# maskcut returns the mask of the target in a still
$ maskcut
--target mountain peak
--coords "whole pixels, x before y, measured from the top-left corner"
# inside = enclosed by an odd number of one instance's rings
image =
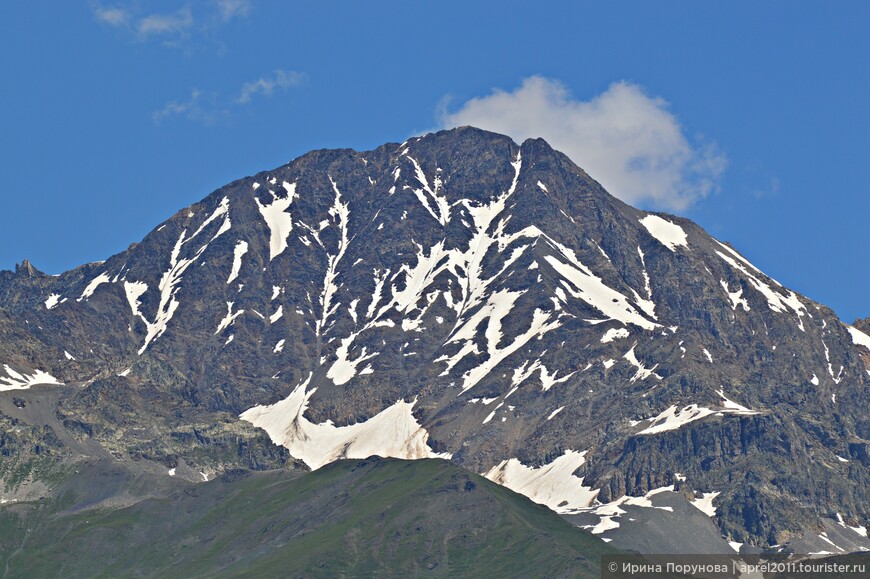
[[[41,273],[29,260],[25,258],[21,264],[16,264],[15,273],[20,276],[29,277],[34,277],[41,274]]]
[[[100,452],[143,461],[192,480],[238,466],[268,469],[298,458],[313,469],[335,460],[376,455],[403,458],[447,457],[616,540],[630,536],[631,517],[617,517],[630,506],[655,515],[661,500],[703,513],[704,536],[725,537],[713,547],[728,549],[726,540],[763,545],[821,523],[817,513],[841,513],[845,521],[867,521],[868,489],[863,443],[870,435],[862,410],[868,379],[850,334],[832,312],[770,279],[740,254],[686,219],[638,210],[619,201],[542,138],[522,142],[472,127],[460,127],[361,152],[344,149],[312,151],[281,167],[233,182],[157,226],[142,242],[105,261],[29,284],[0,283],[0,369],[0,389],[30,390],[39,381],[55,384],[57,413],[33,413],[35,434],[20,443],[25,455],[49,425],[66,445],[86,443]]]

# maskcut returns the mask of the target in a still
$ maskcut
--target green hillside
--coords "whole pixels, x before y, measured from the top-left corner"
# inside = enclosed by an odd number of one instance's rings
[[[280,471],[231,473],[216,480],[192,486],[180,482],[162,498],[148,498],[126,508],[81,507],[106,496],[93,472],[75,476],[57,498],[33,504],[7,505],[0,510],[0,569],[5,569],[4,577],[201,577],[205,576],[310,577],[360,576],[493,577],[520,576],[575,577],[598,576],[599,557],[614,550],[588,533],[570,525],[554,513],[505,488],[441,460],[407,461],[374,458],[362,461],[341,461],[310,473]]]

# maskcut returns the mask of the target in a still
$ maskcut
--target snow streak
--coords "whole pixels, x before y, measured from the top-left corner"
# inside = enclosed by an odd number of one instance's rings
[[[170,267],[163,275],[159,283],[160,299],[153,322],[148,319],[140,309],[141,304],[139,299],[149,287],[143,281],[124,282],[125,292],[133,315],[141,320],[146,326],[147,332],[143,346],[138,351],[139,355],[145,352],[150,343],[164,333],[179,304],[176,297],[183,275],[190,265],[197,261],[203,254],[211,242],[231,228],[229,213],[229,199],[225,196],[219,205],[210,216],[196,231],[190,238],[186,237],[187,229],[183,230],[176,243],[170,256]],[[183,245],[191,242],[212,222],[221,217],[225,219],[213,237],[203,245],[190,258],[180,258]]]

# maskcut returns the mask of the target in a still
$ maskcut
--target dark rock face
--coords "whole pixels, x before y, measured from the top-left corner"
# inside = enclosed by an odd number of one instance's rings
[[[117,457],[209,474],[235,468],[273,468],[294,460],[265,433],[237,416],[253,406],[277,403],[308,379],[307,421],[343,426],[367,421],[399,400],[415,400],[414,417],[429,433],[428,446],[481,474],[508,458],[540,467],[570,450],[589,451],[578,474],[605,502],[674,484],[676,472],[694,492],[718,492],[716,521],[725,536],[739,542],[776,543],[819,525],[819,514],[867,523],[870,501],[867,456],[870,422],[866,412],[868,377],[859,348],[831,310],[785,289],[687,219],[641,212],[612,197],[572,162],[539,139],[518,145],[503,136],[463,127],[361,153],[350,150],[314,151],[278,169],[233,182],[173,216],[125,252],[52,278],[25,263],[15,272],[0,272],[0,363],[25,376],[39,369],[72,387],[57,397],[57,416],[66,437]],[[7,443],[32,448],[41,431]],[[34,390],[0,392],[0,397],[27,399]]]

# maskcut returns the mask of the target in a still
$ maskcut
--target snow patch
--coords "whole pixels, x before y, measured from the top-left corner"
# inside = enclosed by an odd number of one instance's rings
[[[358,320],[357,307],[360,301],[360,298],[356,298],[351,301],[348,307],[348,312],[352,319],[355,325],[360,321]]]
[[[783,295],[775,291],[767,284],[751,273],[744,265],[748,265],[758,273],[762,273],[729,247],[717,241],[720,246],[729,252],[730,256],[718,251],[714,252],[721,258],[734,268],[743,273],[751,285],[766,298],[770,309],[779,313],[783,313],[790,309],[798,316],[798,327],[805,332],[801,318],[807,314],[805,306],[794,292],[789,291],[787,295]]]
[[[630,303],[626,296],[608,286],[587,267],[578,260],[571,249],[553,242],[560,250],[565,260],[564,262],[551,254],[543,257],[564,280],[562,286],[574,297],[580,299],[610,318],[620,321],[626,324],[633,324],[648,330],[656,329],[660,325],[650,321],[640,314]]]
[[[239,240],[234,248],[234,258],[231,272],[226,283],[229,284],[238,277],[242,263],[242,258],[248,250],[248,245],[247,241]]]
[[[743,543],[731,541],[727,542],[731,548],[737,553],[739,553]]]
[[[640,246],[637,246],[637,251],[639,255],[641,262],[644,279],[644,289],[646,293],[646,299],[642,298],[636,291],[632,289],[636,302],[647,315],[656,320],[655,309],[655,303],[653,299],[649,273],[648,273],[645,262],[645,256]],[[599,249],[603,252],[599,246]]]
[[[359,356],[355,359],[349,358],[349,349],[359,333],[354,333],[340,341],[342,342],[336,352],[336,360],[327,372],[327,377],[331,379],[335,384],[340,386],[345,384],[351,380],[357,373],[357,368],[361,363],[378,355],[378,353],[367,354],[367,348],[363,347]]]
[[[725,397],[723,390],[716,391],[723,400],[721,409],[712,409],[693,404],[686,406],[680,409],[674,404],[655,417],[650,419],[651,424],[636,434],[638,435],[655,434],[678,429],[685,425],[712,415],[721,416],[725,414],[732,414],[745,416],[759,414],[758,411],[751,410]],[[641,424],[636,422],[632,425]]]
[[[623,328],[614,328],[607,330],[600,340],[601,343],[608,343],[613,341],[617,339],[623,339],[629,337],[630,333],[627,329]]]
[[[839,384],[842,380],[843,373],[845,368],[841,365],[837,374],[834,374],[833,366],[830,359],[830,352],[828,347],[824,340],[822,341],[823,345],[827,364],[827,368],[828,372],[835,384]]]
[[[673,512],[673,508],[669,506],[658,507],[653,505],[651,498],[663,492],[674,492],[674,485],[649,490],[643,497],[636,497],[624,496],[609,503],[591,505],[587,508],[579,509],[572,512],[577,513],[587,512],[602,518],[597,525],[583,526],[594,534],[598,535],[610,530],[618,528],[620,524],[616,519],[627,513],[621,506],[630,506],[656,509]]]
[[[818,537],[835,548],[842,553],[846,551],[837,545],[827,537],[827,533],[826,532],[822,532],[822,533],[818,535]]]
[[[139,298],[147,291],[148,287],[146,283],[142,282],[132,282],[124,281],[125,294],[132,313],[134,316],[138,317],[142,315],[139,309],[141,305]]]
[[[89,282],[81,295],[76,301],[80,302],[87,299],[92,296],[95,290],[102,284],[111,282],[108,272],[104,272]]]
[[[46,309],[50,310],[57,306],[60,302],[61,296],[60,294],[51,294],[44,302]]]
[[[414,194],[426,209],[442,226],[446,226],[450,219],[450,205],[442,191],[442,182],[439,175],[434,178],[434,186],[430,186],[427,178],[418,162],[408,154],[407,157],[413,164],[415,168],[415,177],[422,187],[419,189],[412,189]],[[432,201],[430,204],[430,197]]]
[[[713,517],[716,516],[717,509],[713,505],[713,501],[721,494],[718,490],[713,492],[703,493],[700,498],[696,498],[690,501],[693,506],[703,512],[709,517]]]
[[[655,239],[674,253],[678,246],[682,246],[687,247],[687,235],[683,229],[678,225],[655,215],[648,215],[639,221]]]
[[[245,310],[239,310],[233,313],[232,308],[235,302],[226,302],[227,308],[227,313],[223,319],[219,322],[217,329],[214,334],[216,335],[228,327],[234,322],[236,318],[243,314]]]
[[[335,196],[333,204],[328,213],[331,218],[336,221],[339,228],[338,246],[335,254],[327,252],[327,269],[324,276],[323,289],[319,299],[321,310],[321,317],[315,323],[315,334],[321,337],[326,330],[329,319],[339,309],[340,303],[332,303],[338,287],[335,283],[339,273],[338,268],[349,244],[348,228],[349,222],[349,205],[341,201],[341,194],[334,180],[329,177]],[[325,221],[326,227],[330,225],[329,221]]]
[[[529,378],[535,371],[540,370],[540,378],[542,385],[542,391],[546,392],[556,384],[563,383],[577,372],[572,372],[561,378],[557,378],[558,370],[551,374],[541,360],[537,358],[530,366],[528,361],[524,362],[520,367],[515,369],[512,376],[512,386],[515,388]]]
[[[296,197],[296,183],[290,184],[285,181],[283,185],[287,196],[279,198],[275,192],[270,190],[272,201],[263,205],[255,195],[255,201],[261,215],[265,221],[270,231],[270,261],[287,249],[289,236],[293,229],[292,215],[286,212]]]
[[[726,412],[729,412],[747,415],[759,414],[759,412],[751,410],[729,399],[724,395],[724,391],[720,389],[716,391],[723,400],[722,404]]]
[[[467,371],[463,376],[462,394],[474,386],[503,360],[524,346],[527,342],[536,337],[540,337],[561,325],[558,319],[553,319],[550,314],[539,309],[534,311],[530,326],[526,330],[515,337],[512,342],[501,348],[497,347],[502,341],[502,322],[513,308],[516,301],[525,292],[514,292],[504,289],[492,293],[486,305],[476,312],[447,342],[453,342],[462,340],[466,341],[466,345],[460,350],[460,354],[472,352],[467,348],[479,334],[477,328],[483,321],[487,321],[484,336],[489,357],[481,364]],[[455,358],[450,361],[454,364],[459,360]]]
[[[852,340],[855,345],[859,345],[864,347],[870,350],[870,336],[863,332],[851,326],[847,326],[847,330],[851,336]]]
[[[216,234],[212,237],[212,241],[230,229],[231,225],[229,217],[229,201],[228,197],[223,197],[220,204],[215,209],[209,217],[205,220],[191,237],[190,240],[196,237],[211,223],[222,216],[224,217],[224,221]]]
[[[743,292],[743,288],[738,288],[738,290],[734,292],[730,291],[728,283],[724,280],[720,280],[720,283],[728,297],[730,304],[731,302],[732,310],[736,310],[738,305],[742,307],[744,311],[750,311],[750,307],[746,299],[742,297]]]
[[[656,364],[651,368],[647,369],[637,358],[634,351],[637,344],[636,344],[622,357],[627,360],[630,364],[636,368],[636,373],[630,380],[631,384],[639,379],[641,380],[645,380],[651,376],[662,381],[662,377],[653,371],[659,366]]]
[[[547,418],[548,421],[555,417],[555,416],[565,408],[565,406],[561,406],[552,412]]]
[[[8,364],[4,364],[3,368],[7,376],[0,376],[0,391],[16,390],[27,389],[37,384],[56,385],[63,385],[63,383],[58,381],[55,377],[41,370],[34,370],[32,374],[28,374],[14,370]]]
[[[311,377],[301,383],[288,397],[272,405],[254,407],[242,413],[240,418],[266,431],[273,442],[288,449],[293,456],[303,460],[313,471],[335,460],[347,458],[353,459],[366,458],[373,455],[404,459],[451,458],[450,453],[435,453],[427,444],[429,434],[414,418],[412,410],[416,402],[397,401],[368,420],[351,425],[337,427],[329,421],[318,424],[312,423],[304,415],[310,399],[317,389],[307,390]]]
[[[652,425],[644,429],[638,433],[639,435],[650,434],[654,434],[671,430],[675,430],[686,424],[712,414],[716,414],[714,410],[701,407],[693,404],[685,407],[681,410],[678,410],[676,405],[673,405],[652,419]]]
[[[283,315],[283,305],[279,305],[279,306],[275,312],[269,317],[270,324],[273,324],[279,320]]]
[[[537,467],[529,467],[524,465],[516,458],[505,460],[490,469],[483,476],[529,498],[533,501],[546,506],[557,513],[568,513],[591,505],[599,491],[583,485],[583,478],[574,476],[573,472],[585,463],[587,451],[581,452],[567,449],[564,454],[548,464]]]

